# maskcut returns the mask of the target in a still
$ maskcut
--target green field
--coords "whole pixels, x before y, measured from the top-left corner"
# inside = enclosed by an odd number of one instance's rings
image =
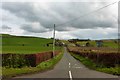
[[[52,50],[52,44],[51,44],[48,46],[47,47],[47,43],[51,43],[54,41],[51,39],[42,38],[34,37],[30,37],[20,36],[16,36],[5,34],[0,35],[2,36],[2,49],[0,49],[0,53],[2,50],[2,53],[14,53],[27,54],[36,53],[50,51]],[[59,50],[60,48],[61,47],[56,47],[56,50]]]
[[[115,41],[110,40],[112,41],[104,41],[104,42],[103,46],[108,47],[116,48],[120,47],[120,45],[119,44],[114,42]]]
[[[114,48],[118,48],[119,45],[120,47],[120,45],[117,44],[119,43],[115,43],[114,40],[110,40],[106,41],[108,40],[104,41],[103,39],[103,47],[109,47]],[[87,42],[89,42],[92,47],[97,47],[96,43],[93,39],[92,41],[80,41],[76,42],[81,45],[84,45],[85,46]]]

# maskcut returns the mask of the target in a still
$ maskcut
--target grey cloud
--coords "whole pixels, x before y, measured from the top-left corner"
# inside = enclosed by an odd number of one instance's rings
[[[2,8],[9,11],[19,17],[21,17],[27,20],[34,21],[38,20],[38,19],[34,10],[34,8],[32,4],[33,3],[23,3],[9,2],[5,2],[4,4],[3,2]]]
[[[2,25],[2,29],[7,30],[12,28],[6,25]]]
[[[22,29],[28,32],[39,33],[46,32],[46,30],[42,30],[38,29],[40,30],[36,29],[33,29],[29,26],[28,25],[24,25],[21,29]]]
[[[74,31],[69,34],[70,35],[76,38],[85,39],[89,39],[87,38],[92,39],[115,39],[116,38],[117,40],[118,36],[118,33],[116,32],[112,32],[110,33],[106,30],[90,29],[86,30],[78,30]],[[107,34],[104,34],[104,32],[107,32]]]
[[[56,24],[56,30],[61,31],[67,31],[71,30],[67,27],[72,27],[78,29],[84,29],[93,28],[102,27],[100,28],[114,27],[114,20],[113,22],[112,17],[108,17],[111,15],[107,14],[107,12],[106,10],[102,11],[99,13],[98,13],[84,17],[80,17],[78,20],[74,21],[74,20],[69,23],[63,24],[65,25],[58,26],[59,24],[64,23],[75,18],[84,14],[90,12],[94,10],[96,10],[92,5],[91,3],[77,3],[73,2],[67,3],[63,2],[65,3],[58,2],[60,3],[49,3],[47,6],[50,8],[46,9],[43,7],[39,7],[36,9],[35,5],[33,5],[34,3],[15,3],[9,2],[11,3],[3,3],[3,7],[2,8],[9,11],[19,17],[25,18],[24,19],[28,22],[38,22],[46,29],[52,30],[53,28],[53,24]],[[21,27],[23,28],[22,29],[33,32],[40,32],[40,30],[36,30],[32,28],[32,26],[25,25]],[[100,20],[100,16],[103,16],[102,20],[101,18]],[[41,30],[41,32],[47,31],[45,30]],[[39,2],[38,4],[40,5]],[[102,4],[101,2],[100,4]]]
[[[49,31],[49,29],[45,28],[38,23],[37,22],[30,24],[31,23],[27,24],[22,25],[21,29],[25,30],[24,31],[36,33],[41,33]]]

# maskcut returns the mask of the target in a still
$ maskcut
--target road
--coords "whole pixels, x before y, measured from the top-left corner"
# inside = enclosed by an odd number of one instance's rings
[[[103,80],[103,79],[106,80],[119,80],[115,78],[118,78],[118,76],[116,76],[100,72],[92,70],[91,70],[87,68],[82,64],[71,56],[66,50],[66,47],[64,53],[64,54],[61,60],[57,64],[54,68],[54,69],[44,72],[37,73],[28,75],[20,76],[14,78],[48,78],[46,79],[55,78],[62,78],[62,80],[64,79],[73,80],[77,79],[78,80],[83,80],[81,79],[87,80],[91,79],[92,80],[100,80],[98,79]]]

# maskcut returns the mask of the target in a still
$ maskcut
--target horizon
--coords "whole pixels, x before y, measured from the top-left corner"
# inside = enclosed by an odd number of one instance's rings
[[[83,38],[71,38],[69,39],[58,39],[60,40],[69,40],[74,39],[85,40],[89,40],[87,39],[92,40],[117,40],[115,39],[119,40],[120,38],[114,38],[108,39],[110,38],[102,39],[95,39]],[[0,33],[0,35],[8,35],[12,36],[16,36],[20,37],[18,36],[29,37],[41,38],[50,39],[54,37],[49,37],[47,38],[43,37],[31,36],[30,35],[28,36],[19,35],[9,34]],[[55,38],[57,39],[59,38]]]

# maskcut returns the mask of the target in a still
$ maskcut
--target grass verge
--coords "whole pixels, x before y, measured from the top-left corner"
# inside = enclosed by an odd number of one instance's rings
[[[9,78],[14,77],[18,75],[22,75],[25,74],[38,72],[43,71],[50,69],[52,69],[59,60],[60,62],[61,57],[62,59],[63,53],[62,51],[61,53],[56,56],[53,58],[44,62],[40,63],[38,66],[34,67],[30,67],[18,68],[4,68],[3,66],[2,71],[2,77],[5,78]]]
[[[87,67],[91,69],[96,70],[98,71],[107,73],[115,75],[120,75],[120,66],[118,67],[112,67],[108,68],[103,65],[98,65],[91,60],[87,58],[81,56],[77,54],[71,53],[70,52],[71,55],[82,63]]]

